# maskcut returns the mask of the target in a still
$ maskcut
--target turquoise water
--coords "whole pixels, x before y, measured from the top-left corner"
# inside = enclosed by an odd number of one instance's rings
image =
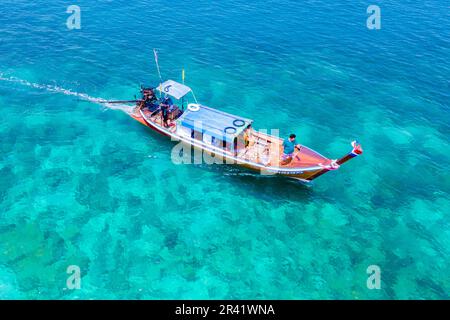
[[[68,1],[3,1],[0,5],[0,153],[0,298],[41,299],[116,299],[219,299],[223,298],[248,299],[448,299],[450,290],[449,156],[450,40],[449,1],[377,1],[382,13],[382,30],[367,30],[366,25],[368,1],[340,1],[339,5],[324,1],[188,1],[76,1],[81,8],[81,30],[66,29]],[[182,67],[186,69],[186,80],[202,103],[254,119],[256,128],[279,128],[282,136],[296,131],[300,142],[331,158],[338,158],[350,150],[349,142],[358,138],[366,153],[306,187],[278,179],[257,178],[233,167],[198,165],[173,165],[169,159],[173,144],[137,123],[119,110],[110,110],[76,93],[107,99],[130,99],[138,92],[139,84],[156,84],[158,80],[151,50],[158,47],[162,76],[180,80]],[[81,290],[66,289],[67,266],[79,265],[82,277]],[[381,290],[367,290],[367,266],[378,265],[381,269]]]

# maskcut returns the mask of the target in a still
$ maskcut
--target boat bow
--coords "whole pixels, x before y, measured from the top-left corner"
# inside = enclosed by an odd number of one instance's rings
[[[362,154],[363,150],[360,144],[356,141],[352,141],[351,145],[353,147],[352,151],[347,154],[339,159],[335,160],[332,160],[331,163],[323,167],[323,169],[314,174],[306,179],[306,180],[311,181],[328,172],[334,170],[338,169],[342,164]]]

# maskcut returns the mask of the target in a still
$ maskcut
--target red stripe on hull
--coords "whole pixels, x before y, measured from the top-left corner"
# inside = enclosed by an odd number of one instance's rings
[[[133,115],[130,116],[142,124],[148,127],[156,132],[157,132],[165,136],[170,137],[168,134],[162,131],[158,128],[157,127],[152,125],[147,121],[139,115],[140,116]]]

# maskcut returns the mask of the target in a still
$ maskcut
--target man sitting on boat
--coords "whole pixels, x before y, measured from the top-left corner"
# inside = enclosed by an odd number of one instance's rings
[[[283,143],[283,150],[282,161],[286,163],[286,164],[290,162],[292,159],[293,154],[295,150],[295,149],[300,150],[301,146],[300,144],[297,144],[296,140],[296,136],[295,134],[291,134],[288,140],[284,140]]]

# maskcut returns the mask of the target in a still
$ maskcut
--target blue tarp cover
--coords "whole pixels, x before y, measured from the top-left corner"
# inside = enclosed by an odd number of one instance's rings
[[[204,132],[221,140],[233,141],[234,137],[238,136],[247,126],[253,122],[252,120],[230,114],[201,105],[198,111],[191,111],[188,108],[178,120],[178,125],[179,125],[200,131],[200,127],[203,134]],[[237,130],[233,132],[235,128]]]

